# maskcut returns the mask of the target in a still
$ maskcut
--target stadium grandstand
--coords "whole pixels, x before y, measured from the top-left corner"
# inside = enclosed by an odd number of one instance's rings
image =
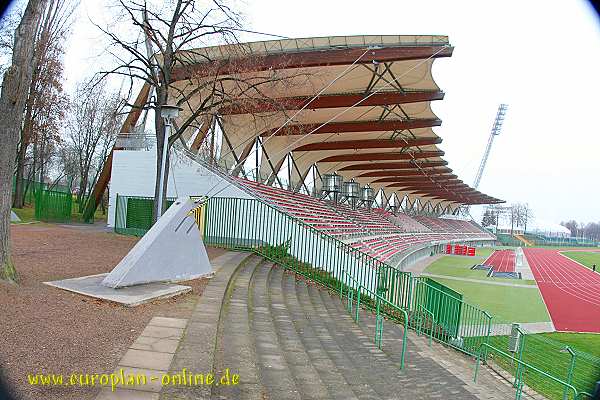
[[[221,65],[224,74],[253,76],[253,80],[268,79],[275,70],[280,79],[260,89],[260,94],[236,93],[212,115],[205,116],[197,127],[190,127],[173,146],[168,185],[169,197],[181,195],[253,198],[268,204],[383,261],[397,262],[397,256],[425,246],[451,242],[493,242],[496,238],[473,222],[456,216],[461,205],[500,203],[498,199],[476,191],[453,175],[438,146],[443,140],[432,130],[442,122],[431,110],[431,102],[442,100],[444,95],[433,79],[431,69],[434,59],[451,56],[453,49],[445,36],[353,36],[269,41],[194,50],[198,63],[178,69],[172,95],[173,101],[183,109],[174,123],[180,124],[193,114],[195,102],[202,97],[202,91],[194,92],[203,82],[202,70],[208,66],[204,59]],[[140,138],[141,111],[133,109],[93,193],[99,199],[110,181],[109,225],[115,225],[117,197],[150,197],[154,190],[154,147]],[[149,87],[143,86],[137,99],[143,102],[148,96]],[[126,222],[133,218],[118,218]]]

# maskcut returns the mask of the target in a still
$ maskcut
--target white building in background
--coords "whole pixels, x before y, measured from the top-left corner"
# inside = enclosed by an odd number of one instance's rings
[[[543,220],[538,218],[535,218],[528,221],[526,229],[527,233],[537,234],[549,237],[560,238],[567,238],[571,236],[570,230],[559,224]],[[513,227],[511,228],[510,216],[502,216],[499,221],[497,228],[494,226],[486,227],[494,233],[507,234],[523,234],[525,231],[525,227],[515,223]]]
[[[546,221],[541,219],[536,218],[529,222],[527,228],[527,232],[534,233],[550,237],[567,238],[571,236],[570,230],[563,226],[559,224]]]
[[[114,152],[113,157],[108,210],[108,227],[114,227],[115,221],[117,195],[122,196],[140,196],[153,197],[156,174],[156,153],[154,148],[150,147],[147,151],[139,150],[118,150]],[[194,196],[209,195],[221,197],[253,198],[248,194],[188,157],[176,151],[171,151],[170,169],[167,182],[167,197],[176,198],[183,196]]]

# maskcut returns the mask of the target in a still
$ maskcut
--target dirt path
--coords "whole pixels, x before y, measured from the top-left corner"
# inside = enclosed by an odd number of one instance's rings
[[[184,283],[193,287],[193,292],[180,297],[130,308],[102,302],[44,285],[45,281],[109,272],[136,242],[136,238],[81,228],[44,224],[12,225],[13,245],[13,258],[21,280],[18,286],[0,282],[0,370],[17,399],[93,399],[97,389],[68,387],[50,390],[31,386],[27,383],[27,374],[44,373],[67,374],[74,373],[111,373],[123,353],[154,315],[187,319],[207,281],[197,280]],[[219,249],[208,249],[210,259],[224,252]]]

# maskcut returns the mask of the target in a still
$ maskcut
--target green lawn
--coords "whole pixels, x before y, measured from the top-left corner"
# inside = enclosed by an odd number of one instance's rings
[[[533,248],[537,248],[552,249],[564,251],[573,250],[584,250],[589,249],[598,250],[600,249],[599,247],[579,246],[567,245],[563,246],[545,245],[535,245],[537,246],[533,246]]]
[[[600,271],[600,252],[571,251],[565,251],[560,253],[583,265],[591,269],[593,264],[597,265],[595,270]]]
[[[14,211],[21,220],[21,223],[32,222],[30,221],[35,221],[35,210],[33,206],[25,206],[25,207],[21,209],[13,208],[12,211]]]
[[[544,334],[527,335],[524,342],[523,355],[523,361],[566,382],[571,361],[571,355],[563,349],[567,345],[576,351],[575,365],[573,371],[573,385],[580,391],[591,393],[600,375],[600,348],[600,334],[558,333],[548,333]],[[563,399],[564,387],[542,375],[533,371],[528,371],[525,376],[525,382],[537,391],[550,399]],[[514,374],[514,364],[508,359],[499,354],[494,354],[493,359],[506,370]],[[501,350],[506,351],[508,344],[508,336],[491,337],[490,344]],[[572,399],[572,395],[567,398]]]
[[[516,280],[496,277],[494,278],[487,277],[487,271],[483,270],[475,270],[469,269],[475,264],[482,263],[492,253],[493,249],[484,248],[477,251],[478,256],[474,257],[443,256],[428,266],[425,270],[426,273],[463,278],[513,283],[535,285],[535,280]]]
[[[437,278],[433,279],[463,294],[463,297],[466,302],[477,306],[487,311],[493,316],[508,322],[545,322],[550,321],[550,318],[537,287],[529,288],[523,288],[470,282]]]
[[[550,333],[535,335],[538,336],[542,336],[565,344],[579,351],[587,353],[600,358],[600,334],[580,333],[561,333],[558,332],[554,333]]]

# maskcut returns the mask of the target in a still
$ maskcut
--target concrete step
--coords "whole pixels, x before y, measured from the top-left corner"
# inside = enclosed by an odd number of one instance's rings
[[[303,319],[304,315],[292,313],[284,297],[284,293],[288,296],[294,292],[293,279],[289,274],[284,275],[283,268],[273,267],[269,281],[270,305],[278,336],[283,349],[285,357],[297,386],[301,398],[314,400],[335,398],[337,394],[334,387],[331,393],[317,369],[313,364],[306,347],[317,338],[308,336],[305,332],[298,333],[294,321]],[[301,334],[304,340],[300,339]],[[284,281],[289,283],[284,285]]]
[[[314,286],[309,286],[308,290],[315,309],[321,309],[325,311],[323,318],[327,328],[344,353],[349,357],[353,368],[361,375],[362,381],[366,383],[377,392],[378,398],[387,399],[396,399],[399,393],[405,393],[407,398],[430,398],[422,396],[428,393],[426,388],[421,386],[425,381],[407,379],[405,371],[401,371],[398,364],[393,363],[386,354],[375,346],[372,336],[365,334],[354,322],[348,313],[337,311],[334,303],[339,302],[339,298],[330,297],[327,293]]]
[[[398,379],[399,369],[395,368],[385,368],[383,363],[385,356],[381,351],[377,350],[372,341],[357,328],[352,321],[345,313],[335,314],[330,311],[320,296],[320,289],[312,285],[307,285],[305,292],[299,292],[301,296],[307,296],[313,310],[318,316],[316,320],[311,320],[327,332],[335,346],[339,348],[339,352],[344,355],[344,359],[336,360],[337,368],[344,371],[347,380],[358,384],[351,387],[356,391],[368,389],[368,392],[356,393],[367,398],[378,398],[389,399],[396,398],[397,394],[390,386],[394,380]]]
[[[403,328],[390,321],[384,321],[383,348],[379,349],[374,345],[375,319],[372,312],[360,310],[360,323],[356,324],[337,295],[257,256],[239,253],[224,258],[221,267],[206,288],[188,324],[169,370],[175,373],[185,368],[189,371],[206,372],[213,370],[216,377],[221,377],[228,367],[230,374],[239,374],[241,384],[192,387],[164,387],[160,394],[162,399],[182,399],[319,400],[324,399],[347,400],[461,398],[509,399],[514,397],[514,390],[504,381],[482,369],[478,385],[472,383],[473,360],[439,344],[427,345],[427,339],[409,331],[405,370],[399,370]]]
[[[266,392],[266,398],[275,400],[302,399],[291,372],[282,348],[273,318],[269,295],[268,284],[269,275],[272,270],[272,264],[265,261],[256,268],[250,283],[250,300],[248,305],[250,324],[255,345],[261,382]]]
[[[226,385],[212,386],[212,399],[236,399],[241,398],[253,400],[263,400],[263,389],[260,383],[257,362],[257,358],[251,332],[248,310],[249,288],[252,275],[263,259],[257,257],[253,257],[234,274],[225,297],[219,323],[214,369],[216,376],[223,376],[228,368],[230,374],[237,374],[241,377],[239,385]]]
[[[216,272],[205,288],[188,322],[172,362],[169,368],[169,375],[181,374],[184,369],[194,374],[205,374],[212,371],[215,359],[215,349],[217,342],[217,330],[222,312],[222,306],[233,275],[249,261],[255,257],[251,253],[243,252],[229,252],[212,262]],[[211,395],[211,387],[207,385],[190,386],[182,385],[167,385],[162,388],[160,395],[160,400],[185,399],[209,399]]]
[[[514,395],[509,382],[504,380],[497,374],[486,368],[482,368],[477,385],[472,382],[474,363],[474,359],[453,349],[433,341],[429,347],[428,337],[424,335],[420,336],[410,329],[407,335],[407,353],[405,359],[405,365],[407,376],[417,378],[431,383],[432,388],[440,388],[446,396],[450,395],[454,397],[460,396],[464,389],[478,398],[495,399],[513,399]],[[399,365],[400,361],[403,332],[403,326],[385,319],[382,349],[390,359]],[[375,313],[361,308],[359,318],[359,326],[364,333],[374,337],[375,327]],[[330,303],[335,306],[338,312],[347,312],[345,307],[346,303],[339,302],[339,296],[324,290],[320,294],[334,300]],[[524,393],[523,398],[531,398],[538,397],[535,393]],[[462,384],[462,390],[455,386],[460,385],[459,380]]]
[[[362,371],[358,370],[354,364],[354,360],[347,354],[335,336],[327,327],[326,320],[329,316],[326,310],[322,306],[317,308],[313,302],[309,293],[309,287],[313,283],[301,281],[296,284],[296,295],[311,331],[315,332],[316,336],[325,352],[324,356],[331,360],[331,370],[340,374],[348,385],[348,387],[358,399],[379,399],[380,397],[369,382],[369,374],[363,376]]]
[[[426,387],[420,388],[419,393],[434,398],[440,396],[449,396],[459,398],[473,398],[467,389],[464,381],[458,378],[431,358],[425,357],[418,352],[413,342],[410,338],[411,334],[409,330],[409,336],[405,361],[404,378],[414,383],[423,382],[429,383]],[[396,368],[400,367],[402,339],[403,328],[391,321],[384,320],[384,325],[382,351]],[[374,341],[375,327],[375,316],[371,311],[360,310],[359,324],[354,323],[362,333]],[[345,307],[345,303],[339,302],[339,297],[325,291],[319,292],[326,305],[335,313],[345,313],[350,316]]]
[[[298,336],[302,342],[311,363],[320,376],[321,380],[326,387],[331,399],[340,400],[351,400],[360,398],[352,389],[352,382],[348,382],[329,355],[322,343],[323,335],[318,335],[310,321],[315,318],[314,312],[307,314],[305,311],[307,299],[300,300],[298,292],[301,290],[306,290],[304,281],[296,279],[295,275],[289,272],[284,272],[282,279],[283,296],[287,308],[291,316],[293,324]]]

